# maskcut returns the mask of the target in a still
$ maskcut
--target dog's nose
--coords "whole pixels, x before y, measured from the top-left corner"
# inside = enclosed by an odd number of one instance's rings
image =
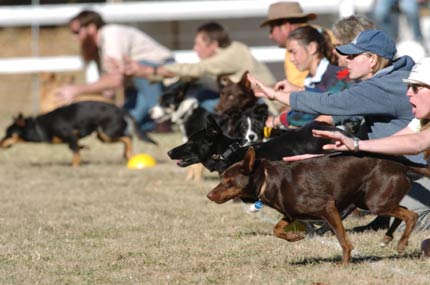
[[[253,134],[250,134],[248,138],[249,138],[250,141],[254,141],[256,138],[257,137]]]

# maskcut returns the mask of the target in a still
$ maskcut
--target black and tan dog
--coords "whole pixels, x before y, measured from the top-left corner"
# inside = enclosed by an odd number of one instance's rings
[[[401,200],[410,189],[410,182],[406,173],[410,170],[426,176],[430,175],[429,168],[407,165],[388,159],[359,155],[329,155],[293,163],[289,163],[264,160],[257,160],[255,150],[251,147],[247,152],[244,160],[229,167],[221,176],[221,182],[207,196],[212,202],[223,203],[234,198],[257,199],[285,215],[274,228],[274,236],[291,241],[296,241],[305,237],[298,232],[285,232],[284,228],[296,219],[323,219],[328,223],[334,232],[342,248],[343,254],[342,263],[346,264],[350,262],[353,247],[346,233],[339,213],[351,205],[364,209],[368,209],[372,214],[391,216],[404,221],[406,225],[404,233],[398,243],[397,250],[402,253],[408,242],[409,237],[418,217],[416,213],[399,206]],[[391,241],[394,229],[390,229],[384,238],[384,243]]]
[[[212,116],[208,116],[205,129],[199,131],[190,136],[187,142],[168,151],[169,157],[173,160],[177,160],[180,167],[185,167],[197,163],[201,163],[210,171],[222,172],[234,163],[242,160],[249,146],[243,146],[244,142],[243,138],[233,138],[226,136],[215,120]],[[323,138],[317,138],[312,135],[312,129],[331,130],[340,130],[323,122],[319,122],[315,121],[301,128],[286,130],[283,134],[263,143],[258,143],[253,145],[258,158],[263,158],[271,160],[282,160],[282,157],[308,153],[321,153],[323,145],[331,141]]]
[[[34,117],[25,117],[21,114],[16,117],[11,125],[7,128],[5,137],[0,142],[0,147],[5,148],[9,147],[19,142],[36,142],[59,143],[66,143],[73,152],[72,166],[79,166],[80,162],[80,150],[79,139],[87,136],[96,131],[98,139],[104,142],[122,142],[124,145],[124,156],[127,160],[132,156],[131,131],[133,128],[139,139],[156,144],[147,134],[140,132],[133,119],[125,110],[108,103],[86,101],[88,102],[80,102],[56,109],[48,113]]]

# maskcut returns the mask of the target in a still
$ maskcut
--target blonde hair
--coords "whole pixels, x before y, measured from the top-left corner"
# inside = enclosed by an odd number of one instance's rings
[[[421,119],[420,122],[420,131],[422,131],[426,130],[430,128],[430,119]],[[430,149],[429,149],[424,152],[424,157],[426,161],[429,159],[430,155]]]
[[[376,64],[374,65],[372,69],[372,73],[374,74],[380,70],[390,65],[391,65],[391,60],[387,59],[376,54],[370,53],[371,55],[375,55],[377,58]]]

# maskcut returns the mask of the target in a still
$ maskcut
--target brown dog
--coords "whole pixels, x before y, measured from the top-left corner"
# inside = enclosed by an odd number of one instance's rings
[[[245,72],[242,76],[241,80],[236,83],[232,82],[227,76],[218,76],[218,84],[220,87],[220,100],[214,110],[219,114],[227,114],[234,111],[238,111],[239,112],[257,105],[259,98],[255,96],[250,83],[247,78],[248,72]],[[264,100],[264,102],[269,108],[270,113],[275,114],[279,113],[279,107],[272,101],[268,100]]]
[[[339,213],[352,204],[360,208],[370,210],[373,214],[393,216],[404,221],[406,225],[405,230],[397,246],[398,253],[402,253],[406,246],[412,230],[419,215],[400,206],[399,203],[410,188],[410,181],[406,174],[408,170],[429,176],[430,170],[424,167],[409,166],[391,160],[367,156],[343,155],[332,155],[291,163],[263,160],[256,160],[252,146],[246,154],[244,160],[229,167],[221,176],[221,183],[208,194],[208,198],[217,203],[222,203],[237,197],[255,199],[259,199],[265,204],[277,210],[284,215],[283,219],[274,227],[274,235],[289,241],[296,241],[305,237],[297,232],[285,232],[284,228],[296,219],[323,219],[328,222],[335,234],[342,248],[343,254],[342,263],[346,264],[350,262],[353,247],[343,226]],[[392,236],[387,235],[383,241],[387,243],[391,240]]]
[[[40,86],[40,113],[43,114],[50,112],[62,106],[66,105],[56,94],[58,88],[62,87],[66,85],[73,84],[75,80],[74,76],[68,75],[60,75],[53,73],[43,73],[39,76],[41,85]],[[90,101],[95,101],[109,103],[114,103],[114,101],[99,94],[84,94],[86,95],[81,95],[74,98],[73,102]]]

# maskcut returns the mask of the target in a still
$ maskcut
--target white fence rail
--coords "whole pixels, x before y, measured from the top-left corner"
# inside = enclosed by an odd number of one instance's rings
[[[7,26],[52,25],[65,24],[73,16],[84,8],[90,8],[100,12],[108,22],[154,21],[204,19],[229,18],[260,17],[265,16],[270,4],[280,0],[236,0],[232,1],[224,0],[213,1],[152,1],[97,4],[60,4],[33,6],[4,6],[0,7],[0,26]],[[351,14],[355,11],[361,12],[369,10],[374,0],[325,0],[321,1],[309,0],[298,0],[305,12],[313,12],[321,14],[338,14],[342,16]]]
[[[84,8],[93,9],[101,13],[107,22],[133,22],[208,19],[257,17],[264,17],[270,4],[280,0],[236,0],[232,1],[224,0],[212,1],[153,1],[99,4],[71,4],[27,6],[0,6],[0,27],[17,26],[28,26],[37,27],[47,25],[59,25],[66,24],[68,20]],[[25,73],[47,71],[66,71],[79,70],[83,68],[82,62],[77,56],[43,57],[29,57],[0,59],[0,73]],[[350,15],[355,11],[364,12],[369,10],[374,0],[326,0],[322,1],[308,0],[298,0],[305,12],[315,12],[321,14],[333,13],[342,16]],[[284,51],[274,47],[250,47],[257,59],[266,62],[276,62],[284,60]],[[174,51],[177,62],[192,62],[197,60],[195,54],[188,50]]]

